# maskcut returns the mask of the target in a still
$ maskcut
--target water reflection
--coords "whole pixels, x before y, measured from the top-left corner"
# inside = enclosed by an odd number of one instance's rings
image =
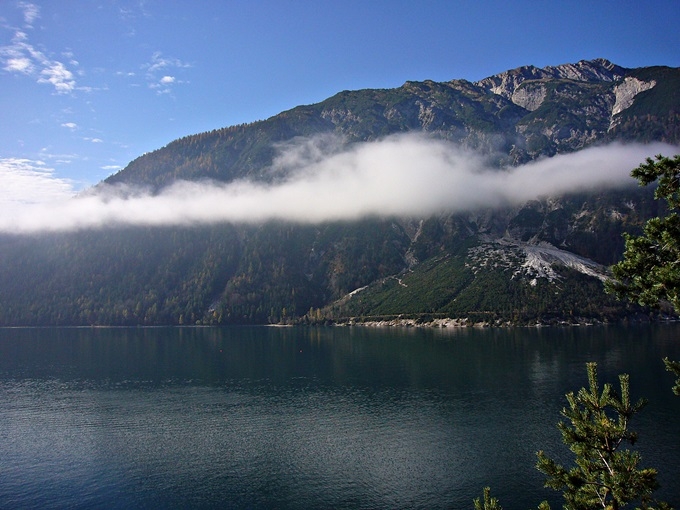
[[[651,401],[638,424],[645,463],[660,467],[667,498],[679,494],[680,404],[670,391],[671,379],[659,362],[664,355],[680,360],[679,327],[671,327],[478,330],[474,329],[445,330],[328,328],[4,329],[0,338],[0,508],[108,508],[469,508],[483,486],[491,485],[506,509],[533,507],[548,496],[558,506],[561,498],[542,488],[542,477],[533,469],[536,449],[559,452],[562,448],[556,427],[564,393],[585,385],[585,361],[598,361],[603,382],[622,372],[630,372],[633,397],[644,395]]]

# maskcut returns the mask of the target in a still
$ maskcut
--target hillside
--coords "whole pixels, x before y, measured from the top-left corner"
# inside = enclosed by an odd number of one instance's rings
[[[344,91],[318,104],[297,107],[266,120],[184,137],[132,161],[127,167],[104,181],[110,183],[142,184],[160,188],[180,179],[194,180],[204,178],[228,181],[245,177],[260,180],[270,179],[267,170],[276,154],[276,145],[297,138],[329,133],[339,134],[347,143],[377,139],[396,133],[421,131],[471,149],[500,156],[499,164],[517,164],[540,157],[578,150],[594,144],[615,140],[677,143],[680,138],[680,70],[662,67],[635,69],[624,69],[601,59],[540,70],[532,67],[519,68],[474,83],[464,80],[445,82],[408,82],[396,89]]]
[[[259,224],[221,223],[199,226],[165,227],[114,227],[60,233],[0,236],[0,325],[92,325],[216,324],[382,320],[400,316],[422,321],[445,318],[503,324],[611,321],[649,318],[651,312],[617,302],[601,291],[608,266],[617,261],[623,250],[622,232],[637,232],[644,221],[660,212],[649,190],[632,187],[613,191],[595,191],[545,197],[522,204],[421,217],[368,217],[359,221],[328,221],[312,224],[271,221]],[[413,131],[485,155],[500,173],[530,161],[617,141],[680,143],[680,69],[661,67],[625,69],[602,59],[539,69],[529,65],[478,81],[408,82],[396,89],[344,91],[318,104],[300,106],[263,121],[187,136],[138,158],[100,185],[146,186],[157,192],[179,180],[250,181],[273,182],[284,177],[271,171],[283,143],[329,134],[346,146]],[[630,161],[631,170],[642,161]]]

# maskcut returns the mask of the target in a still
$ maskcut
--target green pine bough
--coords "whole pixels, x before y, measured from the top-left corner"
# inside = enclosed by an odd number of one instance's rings
[[[657,471],[651,468],[638,468],[641,458],[638,452],[631,449],[637,441],[637,434],[629,428],[631,420],[646,404],[645,399],[633,403],[630,398],[628,374],[619,375],[620,392],[615,391],[611,384],[605,384],[600,391],[596,363],[587,363],[588,386],[575,393],[571,392],[566,395],[568,406],[560,412],[566,420],[557,424],[564,442],[574,455],[573,467],[565,467],[557,463],[542,451],[538,451],[537,469],[546,475],[545,487],[562,492],[564,499],[563,510],[618,510],[632,503],[643,509],[670,510],[669,504],[653,500],[653,493],[658,488]],[[483,499],[474,499],[475,510],[502,510],[499,500],[492,498],[488,487],[484,489]],[[550,505],[545,501],[538,506],[539,510],[550,510]]]
[[[653,492],[658,488],[657,471],[650,468],[638,469],[641,454],[625,447],[635,445],[638,435],[629,429],[630,420],[646,405],[645,399],[633,403],[630,398],[629,375],[619,375],[620,393],[616,393],[611,384],[605,384],[601,391],[598,384],[596,363],[587,363],[587,369],[589,387],[566,395],[569,406],[562,410],[562,414],[568,421],[557,424],[564,442],[575,456],[573,468],[566,468],[558,464],[543,452],[538,452],[537,469],[547,476],[545,486],[562,492],[565,502],[564,508],[568,510],[593,509],[597,508],[617,510],[633,502],[639,502],[643,508],[653,508]],[[655,508],[668,508],[663,503]]]
[[[666,370],[672,372],[677,376],[678,376],[673,387],[673,391],[676,395],[680,396],[680,362],[672,361],[667,358],[663,360],[666,366]]]
[[[614,279],[606,283],[606,290],[620,298],[628,299],[647,306],[654,306],[660,303],[668,303],[680,314],[680,214],[680,154],[671,158],[658,155],[654,159],[649,158],[630,173],[642,187],[656,182],[655,199],[666,201],[668,212],[665,216],[652,218],[645,224],[642,235],[636,236],[625,234],[625,250],[623,260],[611,267]],[[675,394],[680,396],[680,363],[665,358],[664,362],[667,370],[673,373],[678,377],[673,388]]]

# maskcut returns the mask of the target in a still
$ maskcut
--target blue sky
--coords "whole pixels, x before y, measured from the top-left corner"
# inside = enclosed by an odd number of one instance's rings
[[[95,0],[29,1],[1,0],[0,7],[0,106],[3,112],[0,130],[0,203],[15,200],[30,202],[73,193],[102,180],[145,152],[152,151],[184,135],[264,119],[298,105],[318,102],[342,90],[398,87],[408,80],[478,79],[523,65],[547,66],[601,57],[625,67],[659,65],[680,66],[680,4],[677,0],[639,1],[445,1],[429,0],[255,1]]]

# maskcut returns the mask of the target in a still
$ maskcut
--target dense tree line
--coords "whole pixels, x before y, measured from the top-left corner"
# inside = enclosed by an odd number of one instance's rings
[[[203,227],[119,228],[27,236],[3,236],[0,243],[0,325],[101,325],[212,324],[344,321],[348,318],[408,314],[421,318],[446,316],[476,321],[522,324],[537,321],[545,323],[619,320],[640,311],[603,294],[601,281],[555,266],[558,279],[552,282],[540,277],[534,282],[526,275],[516,275],[513,266],[473,272],[470,252],[483,244],[479,235],[500,237],[504,231],[533,242],[546,241],[605,264],[614,263],[623,251],[621,232],[640,233],[642,221],[656,210],[649,203],[651,195],[636,191],[568,197],[548,203],[537,201],[516,210],[500,210],[484,215],[444,215],[421,220],[401,219],[303,225],[273,222],[251,226],[223,224]],[[348,299],[336,301],[363,286],[367,288]]]
[[[341,224],[310,226],[272,223],[249,227],[224,224],[209,227],[175,228],[126,228],[31,236],[5,236],[0,243],[0,325],[120,325],[275,323],[303,315],[312,307],[318,308],[350,291],[371,281],[400,271],[404,266],[402,255],[408,245],[408,236],[391,222],[368,221],[357,225]]]

